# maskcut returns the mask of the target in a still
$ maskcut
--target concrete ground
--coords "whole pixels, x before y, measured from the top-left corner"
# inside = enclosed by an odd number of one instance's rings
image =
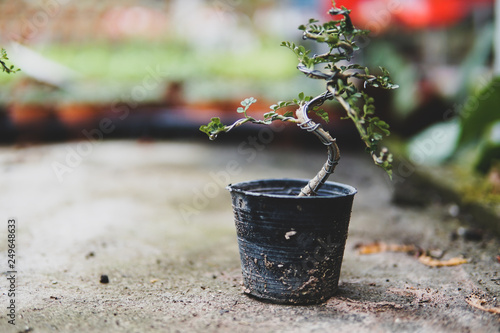
[[[456,216],[456,207],[436,203],[426,207],[399,207],[391,204],[392,188],[382,172],[370,164],[369,156],[344,156],[332,180],[348,183],[358,188],[342,270],[339,294],[323,304],[308,306],[288,306],[263,303],[242,294],[239,259],[229,195],[224,188],[226,184],[245,180],[288,177],[309,178],[324,163],[323,151],[294,156],[288,147],[259,146],[251,150],[249,145],[209,143],[112,141],[108,142],[79,142],[18,148],[0,147],[0,242],[2,277],[0,332],[362,332],[500,332],[500,315],[485,311],[499,306],[500,286],[499,240],[486,231],[481,240],[471,240],[467,237],[451,237],[461,226]],[[430,267],[419,262],[417,255],[390,251],[364,255],[358,253],[359,245],[376,242],[412,245],[445,259],[464,257],[469,263],[451,267]],[[9,292],[8,219],[15,219],[15,296]],[[7,307],[14,300],[15,326],[9,323],[11,311]],[[110,283],[101,283],[101,275],[107,275]]]

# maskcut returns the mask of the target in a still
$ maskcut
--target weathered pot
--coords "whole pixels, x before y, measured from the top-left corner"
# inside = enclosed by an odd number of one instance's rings
[[[273,179],[252,181],[229,185],[228,189],[231,194],[239,247],[245,292],[260,299],[277,303],[302,304],[324,302],[337,292],[339,278],[354,196],[357,191],[351,186],[327,181],[322,187],[317,196],[307,197],[298,197],[299,190],[307,184],[307,180],[285,179]]]

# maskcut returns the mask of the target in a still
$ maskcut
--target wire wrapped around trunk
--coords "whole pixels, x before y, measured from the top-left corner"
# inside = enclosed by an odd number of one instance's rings
[[[327,146],[328,152],[328,156],[327,160],[320,171],[316,175],[313,179],[311,179],[305,187],[301,189],[299,196],[314,196],[320,187],[325,183],[329,176],[333,173],[340,158],[340,152],[335,139],[326,131],[322,128],[321,124],[315,123],[308,115],[309,108],[321,105],[327,100],[333,98],[333,93],[329,91],[325,92],[325,93],[314,98],[297,111],[297,117],[302,121],[297,125],[301,128],[316,135],[323,144]]]

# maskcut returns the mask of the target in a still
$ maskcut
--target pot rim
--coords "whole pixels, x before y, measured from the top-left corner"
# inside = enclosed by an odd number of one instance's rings
[[[357,193],[357,189],[353,186],[341,183],[329,181],[327,181],[323,184],[340,190],[338,191],[340,192],[329,195],[324,193],[326,192],[332,192],[332,189],[326,189],[323,187],[319,190],[323,193],[317,196],[302,196],[300,197],[295,194],[291,195],[287,194],[276,194],[268,192],[258,192],[252,189],[251,187],[259,183],[268,182],[282,182],[295,183],[301,188],[306,185],[309,181],[308,179],[284,178],[274,178],[270,179],[260,179],[235,183],[236,184],[230,184],[225,188],[229,191],[254,197],[264,197],[281,198],[303,200],[309,200],[331,198],[346,197],[353,196]]]

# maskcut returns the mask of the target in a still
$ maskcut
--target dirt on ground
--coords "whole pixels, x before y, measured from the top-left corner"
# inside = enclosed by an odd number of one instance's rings
[[[238,146],[181,142],[152,142],[118,141],[114,142],[79,142],[28,147],[5,147],[0,149],[0,212],[4,227],[0,228],[0,246],[3,281],[0,285],[8,287],[8,219],[16,220],[16,274],[15,295],[10,297],[7,288],[2,288],[0,332],[372,332],[500,332],[500,315],[494,312],[500,305],[500,241],[485,230],[473,240],[457,230],[469,230],[456,218],[455,207],[435,201],[424,207],[403,207],[392,204],[392,186],[382,171],[371,165],[369,156],[344,154],[332,180],[349,184],[357,188],[340,281],[338,295],[321,304],[304,306],[279,305],[262,302],[243,294],[239,257],[229,195],[225,189],[227,183],[264,178],[309,178],[322,166],[326,157],[323,151],[310,151],[296,157],[286,146],[242,151]],[[450,266],[428,266],[422,254],[442,263],[455,258],[466,259],[466,263]],[[15,325],[10,324],[8,305],[15,300]],[[367,245],[372,251],[362,254]]]

